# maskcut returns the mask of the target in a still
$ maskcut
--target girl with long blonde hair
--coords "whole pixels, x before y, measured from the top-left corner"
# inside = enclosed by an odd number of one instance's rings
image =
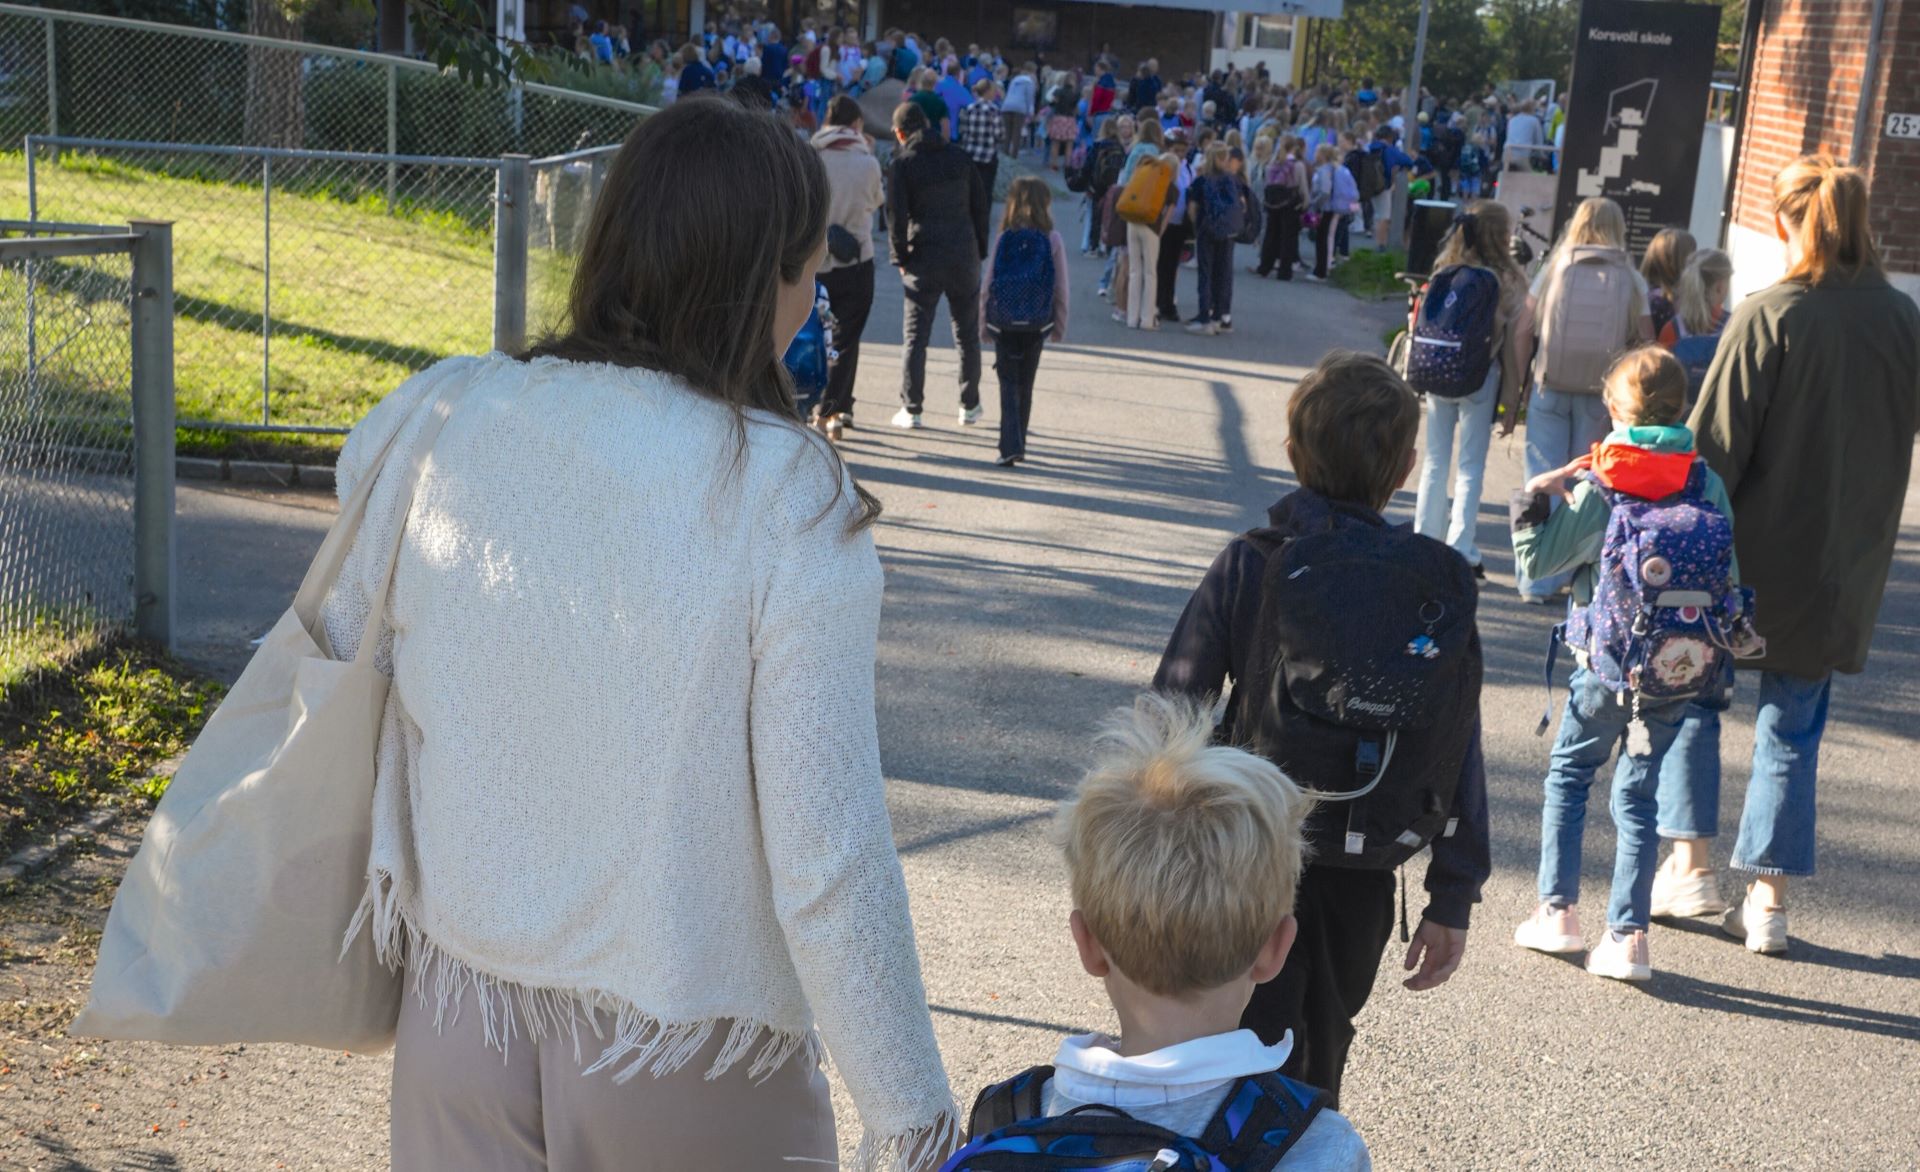
[[[1626,251],[1626,219],[1618,203],[1597,196],[1578,205],[1553,256],[1536,277],[1530,293],[1539,342],[1527,412],[1525,468],[1529,480],[1567,464],[1607,436],[1612,422],[1599,393],[1601,376],[1616,356],[1655,339],[1645,279],[1636,271]],[[1515,582],[1523,602],[1546,606],[1571,582],[1566,572],[1539,581],[1517,572]]]

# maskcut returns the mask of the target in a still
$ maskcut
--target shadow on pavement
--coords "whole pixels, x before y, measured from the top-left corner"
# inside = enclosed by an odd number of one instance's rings
[[[1886,1012],[1716,983],[1671,972],[1657,972],[1645,989],[1650,996],[1675,1004],[1769,1020],[1824,1026],[1856,1032],[1920,1041],[1920,1016]]]

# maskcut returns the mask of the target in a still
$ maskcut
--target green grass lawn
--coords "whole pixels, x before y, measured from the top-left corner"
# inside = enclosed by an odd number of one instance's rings
[[[1369,300],[1380,300],[1395,296],[1405,297],[1408,290],[1407,284],[1394,274],[1405,269],[1406,257],[1404,251],[1356,249],[1350,259],[1338,265],[1330,274],[1329,282],[1357,297]]]
[[[348,426],[407,376],[446,356],[484,352],[491,344],[493,265],[490,234],[453,214],[403,209],[391,215],[376,197],[352,202],[327,194],[300,194],[276,188],[272,204],[270,385],[275,423]],[[262,317],[267,289],[261,189],[254,185],[176,178],[100,158],[69,154],[61,164],[39,161],[39,212],[42,219],[111,224],[134,218],[174,220],[176,385],[180,418],[258,423],[261,415]],[[0,154],[0,217],[25,220],[28,202],[23,155]],[[469,195],[491,193],[491,171],[460,180],[459,203],[472,207]]]

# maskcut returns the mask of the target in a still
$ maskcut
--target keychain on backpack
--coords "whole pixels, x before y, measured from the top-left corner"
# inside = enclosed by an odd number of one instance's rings
[[[1437,626],[1446,613],[1444,605],[1435,599],[1423,606],[1419,617],[1426,627],[1425,633],[1417,636],[1406,645],[1405,651],[1407,655],[1432,660],[1439,656],[1440,650],[1437,642],[1433,636]],[[1435,612],[1431,617],[1427,616],[1430,609]]]

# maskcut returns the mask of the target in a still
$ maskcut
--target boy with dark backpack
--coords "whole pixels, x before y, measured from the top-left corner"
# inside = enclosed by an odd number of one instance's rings
[[[1119,1038],[1085,1034],[1064,1040],[1050,1066],[1036,1067],[982,1092],[973,1108],[968,1145],[946,1162],[942,1172],[1057,1172],[1064,1168],[1185,1172],[1370,1172],[1367,1149],[1348,1121],[1331,1109],[1325,1094],[1277,1073],[1289,1054],[1286,1042],[1269,1045],[1237,1024],[1254,988],[1282,967],[1294,938],[1293,901],[1301,870],[1303,795],[1273,764],[1240,750],[1213,745],[1210,708],[1161,696],[1146,696],[1108,723],[1094,764],[1055,823],[1073,889],[1071,930],[1084,971],[1103,980],[1121,1026]]]
[[[1036,176],[1016,178],[1008,191],[1001,228],[983,269],[980,326],[982,343],[992,343],[1001,391],[1001,419],[998,466],[1009,467],[1025,459],[1027,433],[1038,365],[1046,340],[1065,340],[1068,315],[1065,244],[1053,225],[1050,187]]]
[[[1479,701],[1482,674],[1475,583],[1464,559],[1441,543],[1388,524],[1379,513],[1412,472],[1421,409],[1403,379],[1379,357],[1335,351],[1301,381],[1289,404],[1287,452],[1301,486],[1269,510],[1269,524],[1235,539],[1216,559],[1179,620],[1154,680],[1155,689],[1196,697],[1217,698],[1231,681],[1220,739],[1253,748],[1321,801],[1305,824],[1311,852],[1295,904],[1299,941],[1277,979],[1257,988],[1241,1022],[1271,1044],[1291,1030],[1295,1045],[1282,1072],[1329,1091],[1336,1106],[1355,1017],[1371,992],[1394,921],[1394,869],[1431,844],[1425,883],[1430,898],[1404,961],[1413,991],[1432,989],[1448,980],[1463,956],[1470,911],[1490,870],[1484,762],[1480,746]]]
[[[1730,503],[1723,483],[1695,452],[1692,433],[1680,424],[1688,390],[1685,372],[1671,354],[1651,345],[1624,354],[1607,373],[1602,394],[1616,429],[1586,457],[1533,479],[1513,499],[1515,559],[1530,576],[1577,570],[1567,622],[1555,632],[1577,661],[1545,784],[1539,881],[1540,906],[1514,931],[1516,945],[1545,953],[1587,953],[1588,972],[1617,980],[1644,981],[1652,976],[1647,937],[1657,863],[1657,790],[1662,761],[1678,734],[1690,702],[1718,692],[1730,683],[1733,658],[1759,654],[1765,645],[1752,630],[1752,591],[1739,587]],[[1587,951],[1577,909],[1585,808],[1591,781],[1618,745],[1612,799],[1618,844],[1606,927],[1599,943]],[[1550,512],[1549,493],[1566,496],[1567,507]]]

